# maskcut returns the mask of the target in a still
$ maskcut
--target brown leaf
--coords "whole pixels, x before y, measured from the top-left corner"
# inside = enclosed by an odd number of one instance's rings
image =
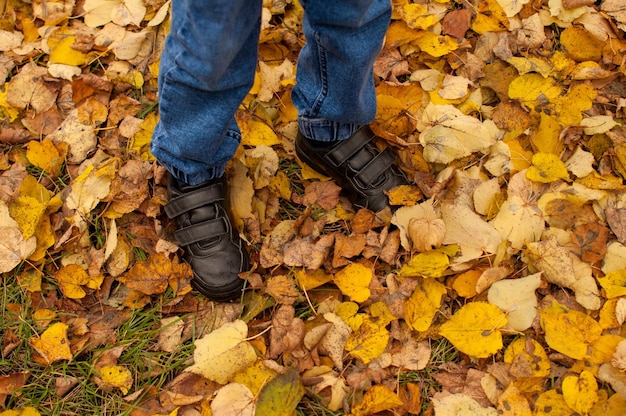
[[[164,293],[168,286],[168,282],[172,271],[172,263],[168,258],[160,254],[151,256],[148,260],[139,261],[125,274],[117,279],[123,283],[131,289],[136,290],[148,295]]]
[[[346,265],[350,263],[347,259],[360,255],[366,244],[366,236],[362,234],[355,234],[348,236],[338,233],[335,238],[334,252],[332,264],[335,268]]]
[[[7,100],[10,105],[17,108],[22,109],[29,107],[33,108],[37,112],[44,112],[54,106],[57,95],[57,93],[49,88],[44,79],[47,75],[47,69],[30,62],[24,66],[16,76],[12,78],[7,90]]]
[[[322,235],[316,243],[309,242],[303,239],[297,238],[285,245],[284,256],[284,264],[289,266],[304,267],[310,270],[316,270],[323,264],[329,251],[333,244],[335,235],[333,234]]]
[[[472,11],[471,9],[461,9],[452,11],[446,14],[442,22],[442,28],[443,32],[448,34],[457,38],[463,38],[465,34],[471,25]]]
[[[366,233],[374,227],[376,223],[376,218],[375,214],[371,210],[365,209],[359,209],[352,219],[351,222],[352,231],[358,234],[362,233]]]
[[[266,283],[266,293],[271,296],[280,304],[291,305],[295,303],[299,296],[299,293],[296,287],[294,279],[288,277],[284,275],[280,275],[278,276],[274,276],[269,278]]]
[[[316,181],[311,183],[306,187],[303,202],[304,205],[309,206],[315,204],[324,209],[329,210],[335,207],[339,201],[339,195],[341,191],[341,187],[337,186],[334,182],[330,181],[322,182]]]
[[[607,221],[612,231],[616,236],[620,243],[625,244],[626,242],[626,208],[617,208],[615,203],[609,202],[605,210]]]
[[[581,258],[584,262],[594,263],[603,259],[607,251],[607,241],[609,234],[609,229],[597,223],[590,223],[579,226],[575,229],[571,236],[572,243],[580,248]]]
[[[16,145],[25,143],[31,140],[33,138],[26,129],[15,128],[6,126],[0,129],[0,143],[11,145]]]
[[[295,317],[295,311],[292,305],[284,305],[277,309],[272,319],[272,328],[270,332],[270,343],[269,354],[271,358],[276,358],[281,354],[293,351],[302,347],[305,333],[305,327],[304,322],[300,319]]]
[[[408,61],[402,56],[397,48],[390,48],[388,47],[383,50],[378,57],[374,65],[374,73],[378,76],[384,79],[390,78],[394,82],[398,76],[406,75],[410,73]]]
[[[393,264],[395,258],[398,252],[400,246],[401,240],[400,235],[400,231],[396,229],[388,234],[383,244],[380,255],[380,259],[384,261],[389,264]]]

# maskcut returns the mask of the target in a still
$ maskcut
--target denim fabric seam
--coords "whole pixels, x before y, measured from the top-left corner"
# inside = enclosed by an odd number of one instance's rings
[[[327,59],[326,52],[322,45],[319,32],[316,32],[314,36],[318,53],[320,69],[321,89],[318,95],[312,105],[310,113],[311,118],[316,117],[319,112],[328,93],[327,64]]]

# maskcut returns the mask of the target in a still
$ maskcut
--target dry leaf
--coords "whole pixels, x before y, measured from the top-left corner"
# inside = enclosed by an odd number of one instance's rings
[[[227,323],[211,332],[195,342],[194,364],[184,370],[203,376],[210,380],[214,380],[221,384],[225,384],[238,372],[244,369],[256,361],[257,357],[254,349],[246,339],[248,331],[247,325],[241,319],[231,323]]]

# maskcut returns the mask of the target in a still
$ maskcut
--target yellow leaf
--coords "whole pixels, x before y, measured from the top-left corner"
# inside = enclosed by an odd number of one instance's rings
[[[599,390],[599,400],[589,413],[590,416],[622,416],[626,414],[626,400],[621,394],[617,393],[613,394],[610,398],[607,399],[608,394],[606,390]]]
[[[405,311],[405,320],[407,324],[412,330],[421,331],[428,331],[436,314],[439,310],[443,296],[447,293],[446,287],[441,283],[434,279],[424,279],[414,291],[410,298],[406,300],[404,305]]]
[[[47,327],[50,322],[57,316],[56,312],[49,309],[38,309],[34,311],[32,316],[34,321],[38,328],[43,328]]]
[[[256,352],[250,343],[246,341],[248,330],[247,324],[240,320],[225,324],[219,328],[209,333],[199,340],[195,341],[194,364],[185,370],[225,385],[236,374],[254,363],[257,359]]]
[[[285,373],[279,375],[267,383],[260,392],[257,402],[255,416],[262,416],[271,415],[274,416],[292,416],[295,412],[296,407],[305,393],[305,389],[299,376],[298,370],[291,368]]]
[[[9,84],[8,82],[4,82],[4,88],[0,89],[0,119],[4,120],[8,120],[9,122],[13,122],[19,115],[19,109],[12,106],[8,103],[7,98],[7,92]]]
[[[388,388],[382,385],[374,385],[366,391],[361,402],[352,409],[350,416],[366,416],[375,414],[387,410],[402,406],[403,402],[395,393]]]
[[[391,205],[396,205],[413,206],[420,202],[423,196],[418,187],[409,185],[400,185],[388,191],[388,197]]]
[[[40,201],[30,196],[21,196],[13,200],[9,208],[10,214],[18,224],[21,232],[24,238],[27,239],[34,235],[37,225],[44,214],[47,207]]]
[[[537,57],[512,57],[506,60],[506,62],[515,67],[521,75],[523,75],[531,72],[535,72],[540,74],[544,77],[548,77],[554,70],[554,68],[546,59]]]
[[[67,336],[68,325],[59,322],[51,325],[41,334],[41,337],[31,337],[29,341],[31,345],[44,360],[48,364],[63,360],[71,360],[72,356],[69,340]]]
[[[480,358],[486,358],[498,352],[503,346],[500,328],[506,325],[507,319],[505,315],[497,306],[482,302],[474,302],[465,305],[440,327],[439,333],[451,342],[460,351],[473,357]]]
[[[503,141],[509,146],[511,155],[510,159],[513,166],[515,172],[522,171],[530,166],[533,153],[529,150],[523,148],[519,140],[515,138],[509,138],[508,139],[506,135]]]
[[[536,340],[525,337],[520,337],[511,343],[504,352],[504,362],[511,365],[511,374],[516,377],[530,377],[542,378],[550,376],[551,363],[544,349]]]
[[[215,396],[211,401],[210,406],[211,414],[229,416],[254,416],[255,412],[255,396],[248,387],[240,383],[232,382],[221,388],[216,392]]]
[[[365,319],[356,332],[351,333],[346,342],[345,349],[354,357],[360,358],[366,365],[372,360],[379,357],[386,350],[389,340],[389,331],[379,323],[374,323],[369,319]]]
[[[19,274],[17,277],[20,288],[29,292],[36,292],[41,291],[41,284],[42,280],[41,276],[41,272],[35,269],[28,269]]]
[[[49,56],[49,62],[74,66],[80,66],[89,62],[89,55],[71,47],[76,42],[76,36],[65,33],[58,41],[52,41],[52,37],[48,42],[51,49]],[[56,34],[52,36],[62,36]]]
[[[378,323],[383,326],[387,326],[391,322],[397,320],[397,317],[394,316],[385,302],[380,301],[373,303],[370,307],[370,315],[375,318],[376,318]]]
[[[362,313],[358,313],[359,305],[354,302],[343,302],[336,306],[333,312],[338,316],[350,327],[352,331],[356,331],[360,327],[364,320],[367,315]]]
[[[459,45],[455,39],[446,35],[438,35],[429,31],[420,31],[417,38],[412,42],[416,45],[423,51],[434,57],[441,57],[457,49]]]
[[[482,34],[486,32],[500,32],[509,28],[509,22],[505,12],[496,0],[486,0],[478,3],[477,12],[471,27],[473,31],[477,32],[478,34]]]
[[[269,186],[270,190],[278,196],[286,200],[290,200],[292,193],[290,181],[286,174],[282,171],[278,171],[271,179]]]
[[[348,296],[355,302],[363,302],[370,297],[370,292],[369,287],[373,274],[371,269],[357,263],[352,263],[337,273],[335,275],[333,279],[334,282],[344,295]]]
[[[261,145],[270,146],[280,144],[281,140],[270,126],[263,122],[252,120],[238,120],[240,126],[242,137],[241,144],[248,146],[257,146]]]
[[[436,15],[431,14],[428,10],[427,6],[421,4],[411,3],[409,4],[405,4],[401,11],[403,20],[405,21],[410,28],[417,29],[427,29],[437,23],[439,19]]]
[[[2,412],[0,412],[0,416],[41,416],[41,415],[35,408],[28,406],[25,407],[20,409],[18,409],[6,410]]]
[[[603,277],[596,278],[605,291],[605,296],[609,299],[618,298],[616,297],[626,296],[626,269],[621,269],[605,273],[607,274]]]
[[[9,209],[3,200],[0,200],[0,228],[2,231],[0,234],[0,273],[9,272],[23,260],[29,257],[35,251],[37,244],[36,237],[31,237],[25,240],[19,228],[19,224],[11,217]]]
[[[541,212],[537,207],[526,203],[519,195],[509,195],[509,197],[501,206],[495,218],[491,221],[491,225],[499,232],[502,238],[511,242],[511,246],[515,249],[521,249],[529,242],[538,240],[541,236],[545,228],[545,221]],[[521,228],[520,224],[525,224]]]
[[[436,414],[436,415],[453,416],[498,416],[498,413],[496,409],[492,407],[484,407],[473,398],[463,393],[453,393],[439,396],[437,393],[432,400]]]
[[[468,156],[473,153],[487,149],[494,144],[500,135],[500,131],[491,120],[481,121],[473,117],[464,114],[452,105],[437,105],[429,102],[422,115],[422,123],[433,126],[423,130],[420,134],[419,141],[424,147],[423,155],[425,160],[432,163],[447,163]]]
[[[588,31],[581,25],[571,25],[562,32],[561,31],[560,41],[569,56],[577,62],[590,61],[599,61],[602,56],[602,50],[604,43]]]
[[[574,256],[564,247],[560,245],[556,237],[552,235],[545,239],[540,241],[528,243],[526,253],[528,258],[536,270],[543,272],[542,277],[548,282],[569,288],[575,292],[576,301],[587,309],[596,310],[600,308],[601,302],[596,281],[588,264],[583,262],[578,257]]]
[[[572,413],[572,409],[568,406],[563,397],[563,396],[554,389],[541,393],[534,404],[535,410],[535,416],[546,416],[565,415],[569,415]]]
[[[560,155],[563,149],[564,145],[560,139],[560,135],[562,128],[558,121],[554,118],[543,113],[541,113],[539,126],[531,137],[531,142],[538,153],[551,153],[556,155]]]
[[[557,155],[549,153],[536,153],[532,159],[532,166],[527,169],[526,176],[531,181],[542,183],[548,183],[560,180],[569,180],[569,173],[565,165]]]
[[[232,381],[235,383],[239,383],[247,387],[251,391],[254,396],[257,396],[263,387],[277,375],[277,373],[269,368],[260,360],[254,362],[254,363],[235,375]]]
[[[492,284],[488,292],[488,302],[495,305],[508,314],[508,326],[513,329],[519,331],[523,331],[530,328],[537,314],[537,298],[535,292],[541,284],[540,273],[519,278],[501,280]]]
[[[580,376],[567,376],[563,379],[562,388],[564,400],[570,407],[580,414],[587,414],[593,407],[598,400],[598,386],[594,375],[589,371],[584,370],[580,374]]]
[[[498,415],[509,416],[530,416],[533,414],[530,408],[528,401],[515,385],[516,384],[510,383],[503,393],[498,398],[497,405]]]
[[[72,183],[70,192],[66,199],[67,208],[75,209],[86,217],[96,206],[99,202],[109,194],[111,182],[114,173],[105,168],[94,170],[93,165],[89,165],[82,174],[75,178]]]
[[[454,280],[452,284],[452,288],[461,296],[467,298],[471,298],[477,294],[477,289],[476,285],[479,279],[482,274],[481,270],[472,269],[457,276]]]
[[[582,121],[582,112],[591,108],[593,104],[593,99],[597,96],[597,92],[591,85],[581,84],[577,84],[570,88],[567,94],[558,97],[553,100],[554,104],[553,106],[556,113],[558,121],[564,126],[577,125]]]
[[[301,268],[296,271],[296,276],[299,286],[305,291],[313,289],[333,280],[333,275],[326,273],[322,268],[314,270],[316,271],[308,272],[305,268]]]
[[[81,286],[86,285],[89,281],[89,277],[84,268],[76,264],[70,264],[57,271],[54,275],[54,277],[58,282],[63,295],[71,299],[79,299],[84,297],[86,293]]]
[[[404,265],[399,272],[399,276],[405,276],[410,277],[419,276],[429,278],[435,278],[442,277],[447,269],[450,263],[448,256],[442,252],[436,251],[429,251],[424,253],[420,253],[412,257],[408,264]]]
[[[111,365],[109,366],[105,366],[100,369],[100,375],[105,387],[110,388],[119,388],[123,394],[127,394],[132,385],[133,381],[132,375],[130,371],[124,367],[116,365]]]
[[[153,132],[158,120],[157,114],[153,112],[148,114],[140,125],[140,130],[136,133],[135,133],[130,142],[130,149],[135,151],[140,156],[142,160],[151,161],[156,160],[150,151],[150,145]]]
[[[564,306],[554,302],[552,306],[540,310],[540,323],[545,332],[545,339],[548,345],[553,349],[575,359],[582,359],[588,356],[588,352],[590,345],[600,338],[602,331],[602,327],[591,317],[575,310],[571,310]]]
[[[83,6],[85,13],[84,21],[87,26],[93,28],[104,25],[111,22],[113,10],[117,5],[121,3],[121,0],[86,0]]]
[[[27,147],[26,156],[29,162],[43,170],[54,178],[57,177],[65,161],[65,152],[61,153],[51,140],[46,138],[40,142],[35,140],[29,142]]]
[[[518,100],[524,105],[533,109],[541,105],[546,105],[561,95],[562,88],[556,84],[555,80],[551,78],[545,78],[539,74],[535,73],[529,73],[513,79],[509,85],[508,92],[509,98]]]

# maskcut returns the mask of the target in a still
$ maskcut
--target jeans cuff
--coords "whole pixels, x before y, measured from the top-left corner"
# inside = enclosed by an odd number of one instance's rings
[[[176,168],[168,163],[163,161],[158,162],[167,169],[178,181],[188,185],[198,185],[213,179],[218,178],[223,176],[225,172],[225,166],[218,166],[210,168],[206,171],[188,174]]]
[[[299,117],[298,122],[300,133],[306,138],[325,142],[329,142],[346,139],[352,135],[356,130],[363,125],[357,124],[336,122],[324,119],[307,119],[303,117]]]

